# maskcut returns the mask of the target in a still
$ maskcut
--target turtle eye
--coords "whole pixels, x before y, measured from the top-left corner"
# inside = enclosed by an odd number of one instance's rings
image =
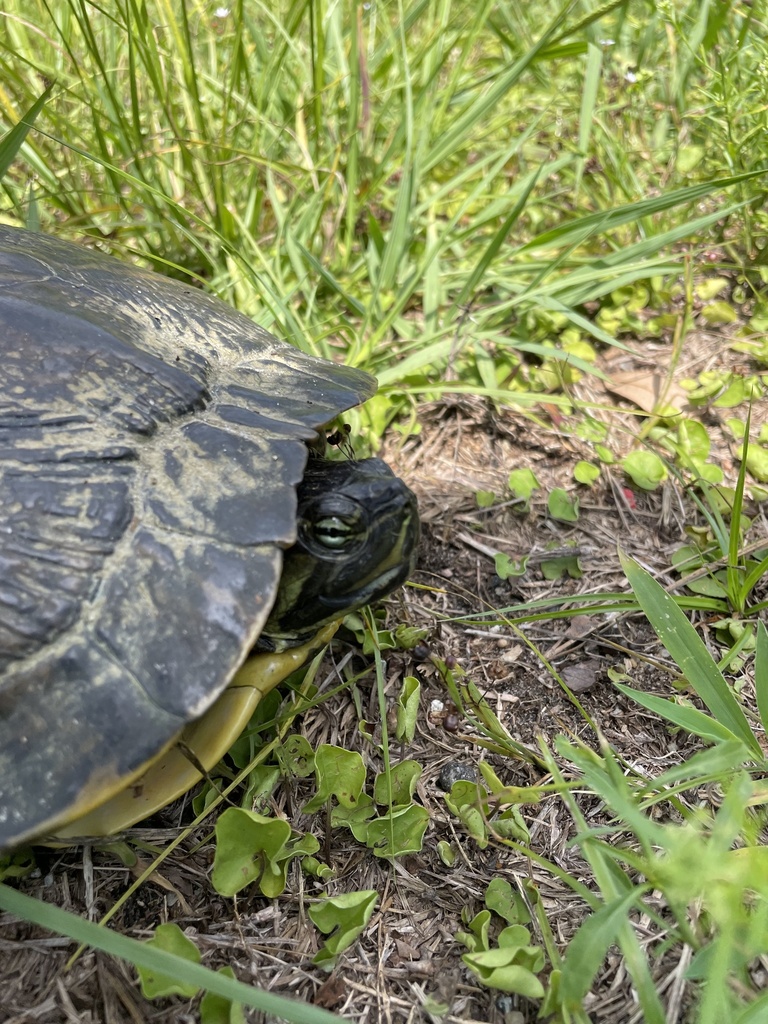
[[[366,539],[366,518],[359,503],[342,495],[330,493],[312,499],[299,508],[298,542],[305,550],[321,560],[334,561],[347,559]]]
[[[356,532],[351,522],[338,516],[326,516],[312,523],[312,533],[315,540],[327,548],[334,550],[342,550],[356,536]]]

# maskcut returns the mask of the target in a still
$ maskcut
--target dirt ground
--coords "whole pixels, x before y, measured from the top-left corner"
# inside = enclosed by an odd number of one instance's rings
[[[593,489],[579,488],[581,515],[574,524],[557,523],[547,514],[546,495],[554,485],[574,491],[573,466],[594,453],[574,432],[578,419],[545,407],[530,418],[522,411],[498,410],[480,399],[447,399],[419,410],[420,434],[389,443],[385,456],[419,495],[423,540],[416,584],[390,601],[390,620],[428,628],[427,645],[436,656],[456,658],[517,742],[533,747],[562,733],[596,745],[591,719],[621,757],[655,775],[692,753],[693,743],[618,693],[606,675],[612,666],[628,673],[636,686],[668,696],[674,676],[669,659],[641,616],[590,616],[530,623],[524,632],[573,687],[576,696],[563,690],[530,648],[507,626],[471,623],[466,618],[491,608],[513,615],[518,604],[538,598],[628,589],[618,561],[617,542],[665,584],[673,583],[669,558],[697,513],[674,482],[653,493],[627,492],[620,471],[607,472]],[[247,893],[235,902],[218,897],[208,881],[213,852],[209,828],[196,830],[162,867],[160,881],[147,883],[119,912],[114,927],[143,939],[161,922],[174,921],[196,942],[208,967],[230,965],[241,980],[318,1003],[359,1024],[430,1021],[424,1000],[447,1004],[444,1022],[522,1024],[535,1021],[538,1006],[479,987],[460,959],[464,948],[453,939],[465,914],[479,911],[490,879],[505,878],[516,888],[534,882],[562,952],[584,916],[585,906],[566,885],[525,857],[493,842],[482,851],[448,812],[437,780],[445,764],[457,761],[473,766],[485,755],[505,784],[525,786],[547,781],[541,769],[522,761],[485,754],[464,722],[450,723],[430,710],[433,701],[447,702],[444,684],[431,663],[399,652],[386,660],[387,698],[393,702],[406,675],[416,675],[422,683],[421,711],[414,744],[392,756],[414,758],[425,768],[416,794],[431,816],[422,852],[392,864],[379,860],[341,829],[327,834],[325,817],[299,814],[311,786],[275,792],[274,810],[318,837],[337,875],[324,889],[291,868],[286,893],[274,902]],[[197,1021],[197,1001],[143,999],[132,968],[91,951],[65,970],[73,944],[7,917],[0,919],[0,1021],[4,1024],[126,1024]],[[108,854],[88,847],[40,854],[37,872],[20,883],[24,891],[98,921],[136,876]],[[377,889],[382,897],[364,936],[345,953],[331,977],[310,963],[320,939],[305,910],[310,898],[360,889]],[[570,844],[574,824],[561,799],[554,795],[522,810],[535,852],[592,887],[588,867]],[[381,765],[375,748],[361,736],[355,701],[344,689],[297,723],[312,745],[329,742],[360,751],[372,775]],[[607,958],[585,1007],[595,1024],[629,1024],[640,1019],[623,962],[616,951]],[[627,402],[592,379],[575,385],[574,396],[595,403],[594,416],[610,424],[609,443],[618,456],[629,449],[638,420],[626,412]],[[689,1020],[693,995],[682,975],[687,962],[673,951],[654,967],[670,1024]],[[542,486],[526,516],[500,498],[492,510],[478,509],[474,494],[481,489],[504,495],[510,469],[532,467]],[[559,548],[575,541],[584,576],[547,582],[540,571],[541,552],[553,540]],[[718,335],[700,337],[675,372],[678,379],[732,360]],[[623,354],[605,370],[663,375],[672,353],[652,344],[641,355]],[[136,838],[159,844],[193,816],[188,805],[175,806],[131,833]],[[735,471],[727,434],[719,427],[729,410],[702,411],[720,463],[731,479]],[[531,558],[525,576],[504,582],[494,572],[495,551]],[[364,719],[378,719],[378,699],[372,670],[356,683]],[[347,650],[340,645],[329,660],[322,689],[334,690]],[[593,796],[581,795],[581,810],[594,825],[603,812]],[[435,849],[443,838],[458,852],[453,868],[446,868]]]

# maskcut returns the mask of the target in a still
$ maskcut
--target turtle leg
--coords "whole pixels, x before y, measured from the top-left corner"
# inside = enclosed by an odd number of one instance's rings
[[[202,717],[184,728],[174,744],[152,763],[144,774],[104,803],[58,830],[55,839],[61,840],[92,836],[107,836],[126,829],[153,814],[181,796],[202,779],[201,768],[207,773],[220,761],[244,729],[258,704],[265,696],[331,640],[338,627],[338,622],[326,626],[307,644],[281,652],[258,653],[247,659],[235,675],[229,686]]]

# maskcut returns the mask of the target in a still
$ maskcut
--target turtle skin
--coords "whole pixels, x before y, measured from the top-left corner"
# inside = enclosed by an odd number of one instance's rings
[[[229,684],[263,629],[276,593],[284,550],[296,540],[296,491],[316,432],[335,416],[375,393],[375,380],[361,372],[311,357],[280,341],[246,317],[197,289],[52,237],[0,226],[0,850],[27,841],[92,808],[140,775],[145,765],[171,746],[184,725],[203,716]]]

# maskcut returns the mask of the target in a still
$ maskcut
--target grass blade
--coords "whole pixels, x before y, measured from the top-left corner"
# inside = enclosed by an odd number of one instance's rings
[[[745,715],[695,629],[673,599],[635,561],[620,553],[622,567],[641,606],[658,636],[686,679],[718,722],[740,739],[761,761],[763,756],[759,743],[751,730]]]
[[[339,1018],[323,1009],[265,991],[259,990],[176,955],[150,946],[137,940],[83,919],[69,912],[16,891],[4,884],[0,884],[0,908],[8,912],[42,927],[147,969],[162,973],[230,1000],[297,1024],[338,1024]]]
[[[12,129],[7,132],[0,140],[0,179],[4,176],[15,159],[18,152],[24,142],[38,115],[43,108],[55,84],[51,83]]]
[[[757,635],[754,668],[754,681],[758,710],[763,728],[768,732],[768,632],[764,622],[760,621],[757,627]]]

